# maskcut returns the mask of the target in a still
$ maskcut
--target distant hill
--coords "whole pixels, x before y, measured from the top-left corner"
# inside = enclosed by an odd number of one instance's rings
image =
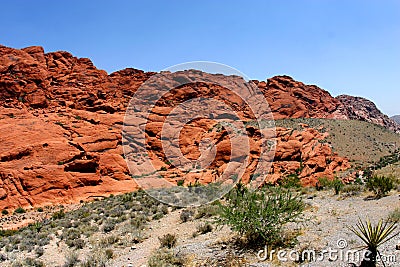
[[[394,115],[396,116],[392,116],[391,119],[397,123],[400,124],[400,115]]]
[[[343,114],[348,118],[346,119],[365,121],[380,125],[386,128],[396,132],[400,132],[400,125],[397,124],[386,115],[381,112],[373,102],[367,99],[361,97],[357,97],[346,95],[343,95],[336,97],[342,104],[339,108],[341,114]]]
[[[368,122],[353,120],[312,119],[287,119],[283,120],[277,120],[275,123],[277,127],[282,127],[300,130],[303,128],[302,124],[305,124],[320,131],[329,133],[329,136],[325,140],[331,144],[333,151],[338,153],[339,155],[347,157],[350,161],[359,165],[366,166],[377,161],[382,157],[390,154],[400,147],[400,135],[381,126]]]

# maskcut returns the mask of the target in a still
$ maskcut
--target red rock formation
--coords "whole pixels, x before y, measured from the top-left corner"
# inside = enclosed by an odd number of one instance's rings
[[[8,207],[51,204],[81,200],[93,195],[102,195],[132,191],[139,188],[130,177],[123,155],[121,143],[121,132],[125,111],[129,101],[140,85],[155,73],[132,69],[125,69],[108,75],[105,71],[97,69],[89,59],[77,58],[67,52],[44,53],[42,47],[31,47],[19,50],[0,46],[0,141],[0,209]],[[196,180],[207,183],[224,170],[231,156],[229,140],[221,132],[209,131],[216,124],[211,120],[200,120],[192,122],[181,135],[180,145],[185,157],[196,159],[199,155],[199,145],[204,138],[219,140],[216,144],[217,154],[209,170],[199,173],[183,174],[166,163],[157,134],[164,119],[174,105],[187,99],[202,96],[213,97],[230,104],[243,120],[252,118],[252,114],[240,98],[226,89],[230,84],[243,83],[242,78],[221,76],[223,81],[221,85],[202,83],[189,84],[175,89],[165,96],[152,113],[151,122],[147,126],[147,140],[153,162],[157,168],[166,167],[166,171],[160,173],[174,181],[184,177],[187,184]],[[334,173],[349,168],[347,160],[334,154],[329,146],[321,141],[325,137],[314,129],[307,128],[300,132],[281,128],[277,130],[277,151],[268,181],[275,181],[298,170],[304,185],[314,184],[317,178],[323,176],[332,177]],[[307,86],[286,76],[277,76],[265,82],[256,82],[266,97],[276,118],[301,117],[346,118],[346,114],[339,113],[341,102],[315,86]],[[259,155],[260,142],[256,130],[249,127],[251,156],[244,180],[248,180],[255,168]],[[186,79],[181,75],[177,74],[176,79]],[[212,74],[200,73],[205,76]]]
[[[290,76],[277,76],[263,82],[254,81],[263,91],[274,114],[275,119],[294,118],[336,118],[335,111],[337,110],[341,103],[330,95],[327,91],[321,89],[314,85],[305,85],[304,83],[293,80]]]

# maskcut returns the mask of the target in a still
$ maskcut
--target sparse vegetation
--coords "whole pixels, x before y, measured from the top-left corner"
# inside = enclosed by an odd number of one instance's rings
[[[41,257],[46,251],[42,250],[53,238],[57,238],[57,243],[61,242],[70,247],[72,252],[67,254],[64,266],[102,266],[114,256],[112,247],[121,244],[129,246],[136,243],[144,241],[145,236],[141,233],[146,224],[156,216],[160,217],[168,213],[168,207],[160,203],[147,195],[142,191],[110,197],[102,200],[85,203],[78,209],[68,212],[61,206],[52,214],[51,218],[36,222],[29,225],[18,230],[6,230],[0,229],[0,245],[6,253],[11,253],[17,251],[20,253],[31,252],[37,257]],[[92,248],[87,256],[83,258],[81,262],[77,262],[79,250],[90,245]],[[105,236],[95,240],[88,238],[94,235]],[[21,266],[35,266],[16,261],[15,264],[21,264]],[[118,238],[118,236],[124,236],[124,238]],[[107,233],[103,233],[105,229]]]

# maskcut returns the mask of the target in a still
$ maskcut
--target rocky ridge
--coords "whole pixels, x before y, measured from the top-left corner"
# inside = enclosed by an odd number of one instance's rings
[[[40,46],[17,49],[0,46],[0,137],[2,145],[0,149],[0,208],[45,205],[82,200],[95,196],[132,191],[139,187],[130,176],[122,149],[121,134],[126,108],[131,98],[139,87],[155,73],[130,68],[109,74],[96,68],[89,59],[75,57],[66,51],[47,53]],[[224,86],[190,83],[166,95],[155,110],[146,130],[147,144],[154,164],[163,176],[174,181],[182,175],[187,183],[197,180],[206,183],[212,181],[214,175],[225,168],[230,154],[229,140],[224,137],[224,131],[210,131],[216,124],[209,120],[191,122],[182,137],[185,157],[194,158],[199,156],[199,143],[205,138],[217,139],[216,145],[218,149],[215,162],[208,171],[183,175],[173,166],[165,162],[157,135],[160,130],[158,122],[163,121],[168,113],[163,113],[175,104],[187,99],[203,96],[222,98],[226,93]],[[322,176],[333,177],[335,173],[350,168],[348,160],[334,153],[330,145],[323,141],[326,135],[304,125],[302,132],[281,128],[276,129],[277,148],[273,165],[267,181],[275,182],[292,173],[297,173],[304,185],[315,184],[317,178]],[[288,76],[277,76],[265,81],[254,81],[264,94],[276,119],[307,117],[350,119],[349,112],[343,111],[341,99],[334,99],[327,91],[295,81]],[[244,178],[248,180],[259,157],[257,131],[248,127],[252,150],[256,152],[251,154]],[[244,118],[251,119],[251,115],[234,95],[223,100],[235,104],[235,110]],[[228,84],[238,78],[224,76]],[[385,120],[375,119],[374,123],[385,124]]]
[[[398,124],[400,124],[400,115],[394,115],[396,116],[391,116],[393,117],[389,118]]]
[[[346,118],[352,120],[358,120],[365,121],[380,125],[386,128],[396,132],[400,132],[400,126],[393,120],[386,115],[383,114],[372,101],[361,97],[357,97],[345,95],[341,95],[335,98],[342,103],[339,108],[340,112],[345,115]]]

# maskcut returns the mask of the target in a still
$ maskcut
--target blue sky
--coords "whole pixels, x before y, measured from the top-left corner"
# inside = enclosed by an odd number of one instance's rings
[[[315,84],[327,90],[336,96],[343,93],[366,97],[374,101],[382,111],[390,115],[400,114],[400,91],[398,79],[400,71],[400,1],[338,0],[213,1],[209,0],[195,1],[166,0],[162,1],[48,1],[38,0],[32,1],[10,0],[1,2],[0,29],[0,44],[17,48],[40,44],[47,51],[66,50],[80,57],[89,57],[97,67],[110,72],[128,67],[133,67],[149,71],[158,71],[179,63],[198,60],[219,62],[236,68],[251,78],[262,80],[275,75],[286,74],[306,83]]]

